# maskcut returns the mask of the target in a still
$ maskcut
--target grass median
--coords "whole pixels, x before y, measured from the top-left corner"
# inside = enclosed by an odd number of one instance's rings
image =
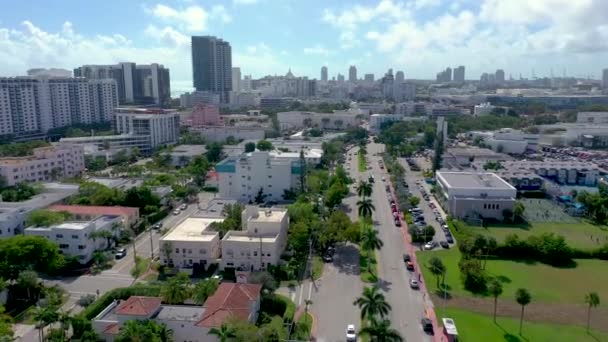
[[[367,169],[367,163],[366,159],[365,154],[360,151],[358,153],[358,168],[359,172],[365,172]]]
[[[377,282],[377,262],[375,253],[371,253],[371,260],[368,260],[368,256],[366,252],[359,255],[360,276],[361,280],[366,283],[373,283]],[[369,269],[368,267],[369,264]]]

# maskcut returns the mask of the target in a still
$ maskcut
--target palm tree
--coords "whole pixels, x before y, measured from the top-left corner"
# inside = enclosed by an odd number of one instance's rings
[[[359,333],[362,335],[366,335],[370,337],[371,341],[380,342],[399,342],[403,341],[403,339],[397,330],[390,327],[390,321],[385,319],[380,320],[372,319],[369,326],[362,328]]]
[[[353,303],[353,305],[357,305],[361,311],[361,319],[372,319],[378,316],[383,318],[388,315],[389,311],[391,310],[391,306],[386,302],[385,297],[379,290],[377,286],[372,287],[365,287],[361,297],[357,298]]]
[[[170,304],[183,304],[186,299],[190,298],[190,280],[187,274],[183,273],[179,273],[174,277],[172,278],[164,284],[161,288],[161,296],[164,302]]]
[[[363,198],[357,202],[359,216],[364,217],[371,217],[374,210],[375,210],[375,206],[373,204],[371,199],[367,198]]]
[[[167,342],[172,340],[173,331],[167,328],[164,324],[149,320],[139,321],[141,320],[127,320],[121,328],[119,334],[114,341],[119,342],[139,342],[158,341]]]
[[[361,245],[363,249],[367,251],[367,255],[368,263],[367,261],[368,272],[371,272],[371,254],[373,251],[381,249],[383,246],[383,241],[378,237],[378,233],[374,228],[368,227],[363,230],[361,237]]]
[[[202,305],[207,299],[211,295],[216,291],[219,285],[215,279],[207,279],[196,283],[196,284],[192,292],[192,297],[197,304]]]
[[[38,322],[39,328],[39,337],[40,341],[44,341],[44,328],[48,325],[52,323],[57,322],[59,318],[59,315],[55,306],[47,306],[43,307],[37,307],[34,314],[34,320]]]
[[[446,268],[442,261],[442,260],[437,257],[432,257],[429,261],[429,269],[431,272],[436,278],[437,282],[437,287],[439,290],[439,277],[444,275],[446,271]]]
[[[493,279],[490,283],[488,289],[489,294],[493,296],[494,298],[494,313],[493,318],[494,316],[494,322],[496,322],[497,306],[497,298],[502,294],[503,290],[501,282],[496,279]]]
[[[521,312],[520,321],[519,334],[521,335],[523,321],[524,311],[525,306],[530,303],[531,299],[531,296],[528,290],[523,288],[519,288],[516,292],[516,299],[517,303],[521,305]]]
[[[217,328],[211,328],[208,333],[210,335],[215,335],[221,342],[225,342],[232,338],[236,338],[236,332],[234,328],[225,324],[222,324],[219,329]]]
[[[372,184],[365,181],[360,181],[357,187],[357,192],[358,196],[365,198],[366,197],[371,197],[371,196],[373,189]]]
[[[152,326],[154,329],[155,334],[160,340],[160,342],[172,342],[173,340],[173,330],[167,327],[167,325],[162,323],[158,324]]]
[[[596,307],[600,304],[600,300],[599,295],[595,292],[591,292],[585,295],[585,303],[588,304],[587,321],[587,332],[589,331],[590,325],[591,309],[592,307]]]
[[[27,293],[27,297],[28,301],[32,301],[32,296],[31,291],[37,289],[39,286],[37,272],[33,271],[26,270],[21,272],[18,274],[17,283],[22,288],[26,289]]]

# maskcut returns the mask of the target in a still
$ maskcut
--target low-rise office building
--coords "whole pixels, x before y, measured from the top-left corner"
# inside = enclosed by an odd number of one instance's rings
[[[277,113],[277,118],[281,131],[297,130],[309,127],[318,127],[323,129],[338,130],[356,127],[361,123],[362,119],[367,116],[361,111],[355,110],[357,111],[349,111],[329,113],[322,113],[299,111],[281,112]]]
[[[160,247],[161,263],[167,265],[179,268],[187,272],[191,272],[194,267],[206,267],[211,264],[217,263],[220,256],[220,236],[218,232],[209,230],[209,225],[213,222],[221,222],[224,218],[200,218],[193,217],[187,218],[168,233],[160,238]]]
[[[120,230],[113,227],[116,225],[122,225],[121,217],[104,215],[89,221],[69,221],[59,224],[47,227],[29,227],[24,230],[25,235],[43,236],[57,244],[60,250],[64,255],[76,257],[81,264],[86,264],[91,261],[94,252],[101,249],[108,248],[106,239],[95,237],[94,233],[105,230],[110,232],[118,236]]]
[[[436,197],[450,215],[457,218],[466,218],[475,219],[490,218],[502,220],[504,210],[513,210],[517,189],[494,173],[450,172],[445,172],[439,171],[436,175],[438,191]]]
[[[502,161],[501,164],[504,170],[512,172],[520,171],[526,171],[534,173],[543,178],[551,180],[562,185],[576,185],[593,186],[597,185],[601,172],[599,167],[591,162],[584,162],[569,160],[545,160],[541,161],[531,160],[513,160],[509,161]],[[475,162],[474,167],[480,170],[484,167],[481,162]]]
[[[221,241],[222,251],[221,268],[235,268],[246,271],[261,270],[265,269],[270,265],[277,265],[280,259],[280,256],[285,249],[287,232],[289,224],[289,216],[286,209],[276,208],[260,208],[256,206],[247,206],[241,215],[242,221],[242,231],[230,231],[225,235]]]
[[[12,186],[22,182],[32,182],[52,181],[64,177],[73,177],[79,175],[85,170],[84,159],[84,150],[81,146],[69,144],[61,144],[52,146],[36,148],[33,151],[33,155],[22,157],[12,157],[0,158],[0,175],[4,177],[7,186]]]
[[[207,152],[205,145],[179,145],[167,153],[171,158],[171,165],[181,167],[187,166],[191,162],[197,157],[202,156]]]
[[[189,128],[190,132],[199,134],[205,138],[205,141],[212,142],[224,142],[230,137],[236,140],[259,140],[264,139],[266,130],[266,128],[262,127],[232,126],[206,126],[204,127],[197,127]]]
[[[297,189],[300,185],[302,168],[299,152],[289,152],[285,153],[279,152],[256,151],[248,153],[244,153],[239,156],[226,158],[215,166],[220,178],[219,191],[220,198],[233,199],[247,203],[254,200],[261,191],[266,201],[282,201],[285,190]],[[323,152],[318,150],[308,150],[303,152],[307,165],[317,165],[320,161]]]

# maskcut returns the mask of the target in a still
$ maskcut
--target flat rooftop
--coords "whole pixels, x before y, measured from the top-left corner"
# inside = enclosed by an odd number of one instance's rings
[[[158,313],[155,318],[163,320],[180,321],[197,322],[201,320],[206,309],[202,306],[194,306],[182,305],[178,306],[170,305],[161,305],[160,309]]]
[[[249,235],[244,231],[230,231],[223,237],[222,241],[242,242],[267,243],[275,243],[278,235],[276,236],[264,237]]]
[[[202,154],[206,153],[206,147],[203,145],[179,145],[174,148],[170,153],[171,155],[178,156],[190,156]]]
[[[462,172],[441,172],[437,172],[437,178],[443,179],[445,183],[447,183],[449,187],[456,189],[463,189],[467,188],[478,189],[491,189],[510,190],[514,190],[515,188],[494,173],[484,173]]]
[[[191,218],[186,219],[177,226],[161,239],[164,241],[201,241],[203,242],[210,241],[220,233],[212,231],[207,231],[208,226],[213,222],[222,222],[224,218]]]
[[[249,217],[247,222],[281,222],[287,213],[287,210],[283,209],[284,210],[274,209],[262,208],[258,208],[258,217]]]

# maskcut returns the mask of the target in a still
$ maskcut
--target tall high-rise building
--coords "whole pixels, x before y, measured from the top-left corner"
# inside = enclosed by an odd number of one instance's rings
[[[53,128],[68,126],[79,123],[87,124],[111,120],[114,108],[118,106],[118,92],[116,83],[113,79],[91,80],[81,78],[40,76],[34,77],[0,78],[0,135],[12,134],[19,138],[24,139],[29,135],[43,134]]]
[[[221,39],[211,36],[192,36],[191,43],[193,78],[193,82],[194,88],[198,91],[207,91],[219,94],[222,103],[227,103],[229,99],[229,93],[232,89],[232,68],[231,47],[229,43]]]
[[[357,71],[356,66],[352,65],[349,69],[349,82],[356,82],[357,80]]]
[[[603,70],[603,74],[602,81],[603,89],[608,90],[608,68],[604,69]]]
[[[374,79],[374,75],[373,73],[369,73],[364,75],[364,81],[367,82],[374,82],[375,78]]]
[[[454,69],[453,78],[454,82],[460,83],[464,83],[465,79],[465,68],[464,66],[460,66]]]
[[[97,80],[108,79],[115,79],[118,88],[119,104],[153,104],[161,106],[169,106],[171,101],[170,92],[170,71],[162,65],[154,63],[149,65],[139,65],[129,62],[126,62],[115,65],[84,65],[74,69],[74,76]]]
[[[344,75],[340,74],[338,74],[337,77],[337,81],[340,82],[344,82],[345,78]]]
[[[436,79],[437,82],[441,82],[445,83],[453,81],[452,80],[452,69],[449,67],[445,69],[445,70],[438,73]]]
[[[497,69],[495,73],[495,82],[498,84],[503,84],[505,81],[505,74],[504,70],[500,69]]]
[[[321,69],[321,81],[326,82],[328,81],[328,68],[325,66],[324,65]]]
[[[398,83],[403,83],[405,81],[404,72],[402,71],[397,71],[395,75],[395,82]]]
[[[236,92],[240,92],[241,90],[241,71],[239,67],[233,67],[232,70],[232,90]]]

